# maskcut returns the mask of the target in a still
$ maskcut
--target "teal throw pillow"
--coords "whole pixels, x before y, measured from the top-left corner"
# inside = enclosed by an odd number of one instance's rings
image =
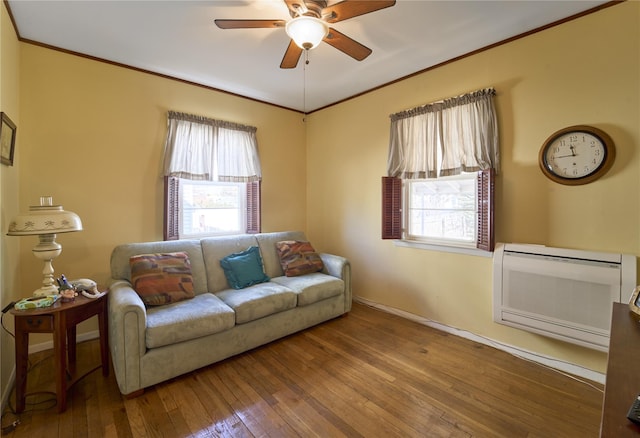
[[[220,264],[224,271],[229,285],[235,289],[241,289],[253,285],[269,281],[271,279],[264,273],[263,264],[258,246],[251,246],[247,250],[229,255],[220,260]]]

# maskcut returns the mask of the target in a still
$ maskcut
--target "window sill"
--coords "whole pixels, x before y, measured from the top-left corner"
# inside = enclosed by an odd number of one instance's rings
[[[493,257],[493,252],[486,251],[475,248],[429,244],[421,242],[405,240],[394,240],[394,245],[401,247],[413,248],[417,249],[453,253],[484,257]]]

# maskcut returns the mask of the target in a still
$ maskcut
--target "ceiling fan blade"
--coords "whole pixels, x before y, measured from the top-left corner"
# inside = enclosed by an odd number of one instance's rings
[[[343,1],[327,7],[322,10],[322,15],[328,23],[334,23],[383,9],[389,7],[394,6],[396,2],[395,0],[343,0]]]
[[[292,41],[291,39],[289,45],[285,53],[281,63],[280,68],[287,69],[294,68],[296,67],[303,50]]]
[[[372,53],[372,50],[356,41],[332,28],[330,28],[327,36],[322,40],[325,42],[348,55],[357,60],[361,61],[367,57]]]
[[[255,28],[280,28],[285,26],[286,22],[285,20],[252,19],[251,19],[215,19],[214,21],[217,26],[222,29],[232,29]]]

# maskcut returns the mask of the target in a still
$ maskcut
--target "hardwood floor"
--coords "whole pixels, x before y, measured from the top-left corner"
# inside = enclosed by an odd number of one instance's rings
[[[147,389],[142,397],[126,400],[120,396],[113,373],[106,379],[99,372],[92,373],[69,390],[68,410],[57,415],[54,394],[31,395],[27,400],[27,411],[19,416],[20,423],[11,434],[14,438],[39,436],[82,437],[342,437],[598,437],[602,402],[602,385],[594,384],[596,388],[498,350],[438,331],[384,312],[355,303],[349,316],[336,319],[246,353]],[[53,377],[50,351],[32,355],[29,385],[50,381]],[[99,348],[97,340],[78,344],[78,359],[99,363]],[[6,408],[2,421],[3,428],[12,423],[17,417]]]

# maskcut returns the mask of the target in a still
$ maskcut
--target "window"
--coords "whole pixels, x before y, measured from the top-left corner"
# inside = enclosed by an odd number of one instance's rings
[[[477,91],[392,114],[391,119],[387,175],[382,181],[382,238],[467,248],[472,247],[493,252],[494,244],[493,206],[494,200],[494,179],[499,160],[497,117],[493,101],[495,90],[491,88]]]
[[[246,216],[245,183],[211,182],[181,180],[179,187],[179,197],[181,202],[180,221],[180,234],[185,237],[196,237],[205,235],[232,234],[242,233],[245,229]]]
[[[405,182],[404,194],[407,213],[404,219],[407,239],[436,243],[447,243],[475,247],[476,236],[477,210],[476,195],[477,195],[475,174],[462,174],[462,175],[431,180],[409,180]]]
[[[256,233],[260,231],[260,182],[241,183],[198,181],[169,177],[165,177],[165,229],[164,236],[165,240],[171,240],[229,234]]]
[[[494,247],[493,203],[494,193],[494,174],[493,168],[475,173],[466,173],[458,176],[435,179],[408,180],[392,177],[383,177],[383,217],[382,238],[412,241],[440,245],[476,248],[492,252]]]
[[[168,129],[165,144],[165,184],[164,239],[171,240],[224,234],[259,233],[261,228],[260,207],[261,174],[255,127],[170,111],[168,115]]]

